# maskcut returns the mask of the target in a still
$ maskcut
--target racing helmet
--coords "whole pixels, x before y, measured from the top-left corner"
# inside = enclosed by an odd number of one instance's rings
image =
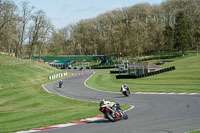
[[[104,105],[104,102],[107,100],[103,99],[100,101],[100,106]]]

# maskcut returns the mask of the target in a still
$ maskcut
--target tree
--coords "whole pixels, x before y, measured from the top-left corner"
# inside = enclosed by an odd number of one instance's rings
[[[165,49],[169,52],[169,56],[173,51],[173,49],[174,39],[173,28],[169,25],[167,24],[165,27],[164,31],[165,45]]]
[[[16,25],[18,20],[18,16],[16,14],[16,10],[17,8],[15,4],[11,1],[7,1],[9,0],[0,2],[0,49],[3,51],[9,53],[7,54],[11,54],[13,53],[15,48],[14,43],[16,36]]]
[[[177,48],[182,51],[182,53],[183,57],[185,52],[188,48],[188,25],[186,17],[185,17],[183,12],[181,11],[179,12],[178,13],[176,17],[176,22],[174,27],[175,41],[175,45],[174,43],[175,48]]]
[[[195,39],[196,37],[195,43],[196,41],[196,46],[197,54],[199,54],[199,50],[200,40],[200,29],[197,29],[195,33]],[[199,28],[200,28],[200,27],[199,26]]]
[[[41,10],[40,10],[36,12],[35,13],[32,17],[33,24],[29,27],[29,57],[32,58],[34,53],[35,53],[35,49],[37,45],[39,56],[41,55],[41,51],[46,40],[46,38],[47,38],[52,26],[51,25],[49,22],[49,21],[46,16],[45,12]]]
[[[28,22],[29,21],[31,17],[31,13],[33,9],[33,7],[29,8],[28,6],[28,2],[22,2],[22,11],[19,13],[21,13],[20,17],[19,30],[19,38],[17,44],[16,43],[15,56],[18,57],[18,56],[22,57],[22,52],[23,54],[22,47],[23,49],[24,40],[26,39],[25,35],[26,33],[26,29]]]

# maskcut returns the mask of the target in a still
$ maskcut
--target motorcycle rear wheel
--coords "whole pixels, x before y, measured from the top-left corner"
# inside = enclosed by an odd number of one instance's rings
[[[117,117],[112,115],[112,112],[110,111],[108,112],[105,113],[105,114],[108,119],[113,122],[117,121]]]

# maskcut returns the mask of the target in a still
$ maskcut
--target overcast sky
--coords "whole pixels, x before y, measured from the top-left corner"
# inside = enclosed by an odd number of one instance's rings
[[[22,1],[28,1],[30,6],[34,6],[36,11],[37,10],[43,10],[50,19],[53,24],[57,29],[62,28],[70,24],[76,23],[77,22],[82,19],[91,18],[93,18],[101,14],[114,9],[132,6],[133,5],[146,2],[152,4],[159,4],[165,0],[12,0],[18,5],[20,5]]]

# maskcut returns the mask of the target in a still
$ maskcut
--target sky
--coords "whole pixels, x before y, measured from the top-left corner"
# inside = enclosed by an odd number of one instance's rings
[[[151,4],[159,4],[165,0],[12,0],[19,6],[20,6],[22,1],[27,1],[29,2],[29,6],[33,6],[35,7],[35,11],[38,10],[43,10],[50,19],[55,28],[59,29],[64,27],[70,24],[73,24],[78,22],[82,19],[94,18],[101,14],[106,13],[104,12],[110,11],[116,9],[132,6],[139,3],[146,3],[144,2]]]

